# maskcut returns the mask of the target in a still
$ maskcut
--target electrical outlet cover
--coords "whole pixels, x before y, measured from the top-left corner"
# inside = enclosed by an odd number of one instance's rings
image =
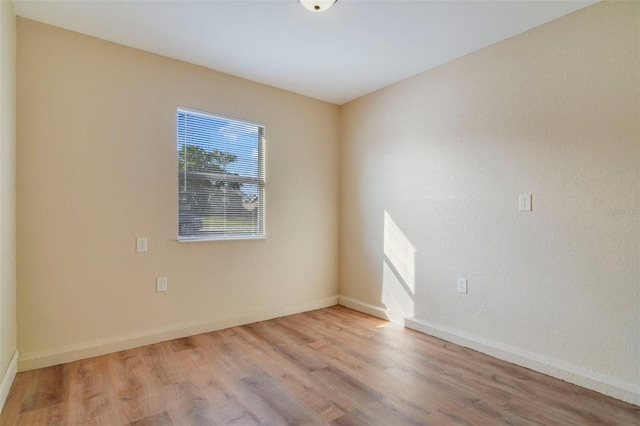
[[[532,204],[531,199],[532,201],[532,195],[530,194],[519,195],[519,211],[524,212],[532,211]]]
[[[167,282],[167,277],[157,277],[156,282],[156,291],[159,292],[163,292],[167,291],[167,286],[168,280]]]

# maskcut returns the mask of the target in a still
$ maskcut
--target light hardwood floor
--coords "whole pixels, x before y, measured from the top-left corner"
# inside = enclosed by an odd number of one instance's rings
[[[452,425],[540,424],[549,425],[640,425],[640,408],[461,347],[342,307],[335,307],[166,342],[38,370],[18,373],[0,418],[0,425],[204,425],[227,424],[239,425],[322,424],[345,425]]]

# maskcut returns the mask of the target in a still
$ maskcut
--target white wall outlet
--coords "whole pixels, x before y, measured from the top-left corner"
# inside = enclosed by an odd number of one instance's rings
[[[457,290],[460,294],[461,293],[467,294],[467,290],[468,280],[466,279],[459,278],[457,281]]]
[[[530,194],[525,194],[523,195],[519,195],[519,211],[524,212],[532,211],[532,195]]]
[[[138,237],[136,240],[136,252],[140,253],[141,252],[147,252],[148,248],[148,242],[147,237]]]
[[[156,282],[156,291],[159,292],[166,292],[168,287],[168,282],[167,277],[157,277]]]

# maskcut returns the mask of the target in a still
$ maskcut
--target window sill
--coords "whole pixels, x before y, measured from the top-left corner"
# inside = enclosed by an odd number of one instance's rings
[[[220,236],[204,235],[200,236],[194,235],[196,236],[179,236],[177,240],[180,243],[202,242],[229,241],[259,240],[265,240],[267,235],[230,235]]]

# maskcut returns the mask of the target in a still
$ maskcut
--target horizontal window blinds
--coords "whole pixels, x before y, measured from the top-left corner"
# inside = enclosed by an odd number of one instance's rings
[[[221,116],[179,108],[177,114],[178,203],[178,240],[206,240],[259,238],[265,236],[264,225],[264,158],[265,130],[263,125]]]

